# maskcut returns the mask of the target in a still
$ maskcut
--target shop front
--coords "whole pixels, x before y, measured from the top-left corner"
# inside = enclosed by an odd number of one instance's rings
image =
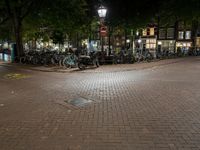
[[[16,54],[16,48],[15,44],[12,44],[4,43],[1,45],[0,52],[0,61],[9,62],[14,62],[14,61]]]
[[[156,38],[142,38],[141,41],[140,45],[139,43],[140,47],[139,45],[140,49],[146,50],[150,50],[149,51],[154,57],[156,57],[156,42],[157,42]]]
[[[192,47],[192,42],[176,42],[176,52],[179,50],[181,50],[182,53],[188,54],[189,51]]]
[[[165,51],[174,52],[175,50],[175,40],[158,40],[157,45],[157,47],[158,51],[162,52]]]

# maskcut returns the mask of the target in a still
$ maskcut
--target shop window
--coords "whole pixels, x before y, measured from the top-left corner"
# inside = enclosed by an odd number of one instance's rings
[[[191,43],[186,43],[186,47],[191,47]]]
[[[186,31],[185,39],[191,39],[191,31]]]
[[[184,32],[183,31],[179,31],[178,34],[178,38],[180,39],[184,39]]]
[[[187,47],[188,48],[192,46],[192,44],[193,43],[189,42],[184,43],[186,42],[183,43],[179,43],[179,42],[175,45],[178,47]]]
[[[167,31],[167,38],[174,38],[174,28],[168,28]]]
[[[160,29],[159,32],[159,37],[160,39],[164,39],[165,37],[165,30],[164,29]]]
[[[146,42],[146,48],[149,49],[155,49],[156,47],[156,39],[147,39]]]

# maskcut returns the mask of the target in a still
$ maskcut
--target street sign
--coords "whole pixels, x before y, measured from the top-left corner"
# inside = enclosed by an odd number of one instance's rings
[[[101,26],[100,29],[100,35],[103,37],[107,36],[107,27],[105,26]]]

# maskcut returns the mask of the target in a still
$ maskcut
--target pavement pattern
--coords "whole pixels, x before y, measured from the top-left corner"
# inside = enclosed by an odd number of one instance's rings
[[[200,57],[190,57],[178,59],[166,60],[157,62],[129,65],[104,66],[97,69],[90,69],[83,71],[77,71],[77,70],[60,73],[56,72],[46,72],[36,71],[24,67],[0,64],[0,150],[200,150]],[[85,98],[91,102],[82,107],[76,106],[66,103],[75,98]],[[7,75],[21,75],[24,78],[8,78]]]

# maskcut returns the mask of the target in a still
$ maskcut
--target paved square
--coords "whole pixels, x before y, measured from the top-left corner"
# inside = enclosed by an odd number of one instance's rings
[[[0,146],[0,150],[200,150],[200,57],[191,57],[185,58],[155,62],[147,64],[104,66],[96,70],[76,71],[63,73],[34,71],[29,69],[4,65],[0,65]],[[85,106],[78,108],[64,102],[78,97],[83,97],[95,101]],[[30,77],[16,80],[11,80],[3,76],[11,73],[25,74]]]

